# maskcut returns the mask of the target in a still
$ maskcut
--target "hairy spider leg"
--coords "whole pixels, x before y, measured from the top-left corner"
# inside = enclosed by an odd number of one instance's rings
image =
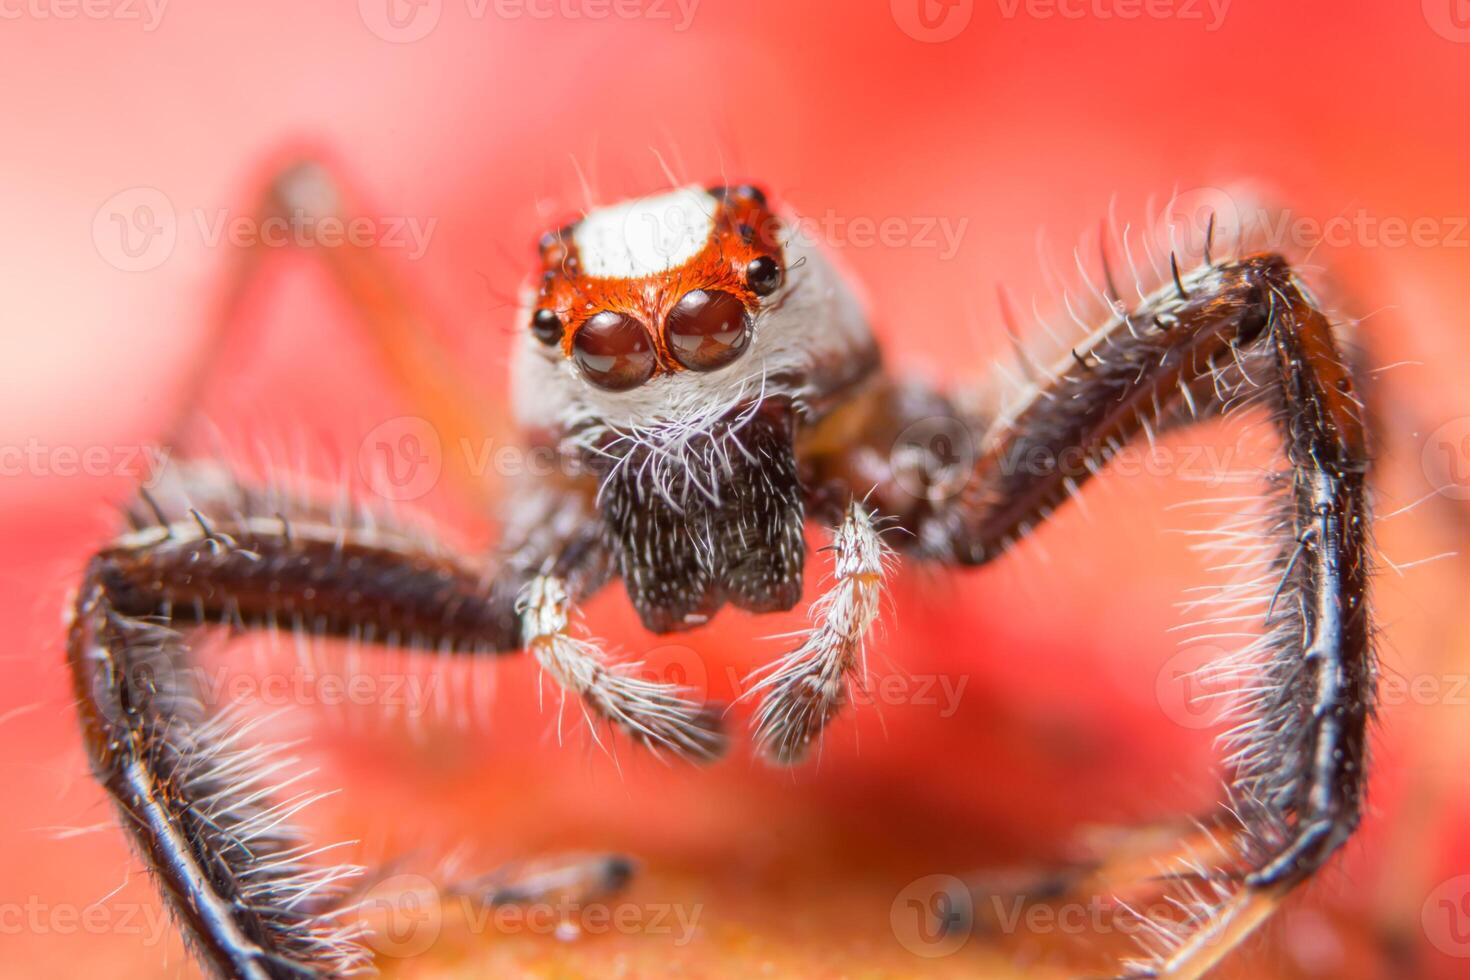
[[[1283,257],[1256,254],[1182,273],[1174,262],[1172,280],[1130,310],[1114,297],[1111,317],[1050,371],[1038,373],[1027,396],[1000,418],[979,419],[932,395],[893,385],[880,416],[883,433],[824,463],[824,477],[841,482],[909,532],[902,549],[934,562],[971,567],[1001,556],[1069,499],[1131,440],[1174,426],[1264,405],[1273,417],[1287,465],[1271,478],[1273,511],[1263,522],[1226,529],[1262,554],[1260,578],[1223,598],[1261,624],[1263,635],[1229,664],[1245,692],[1240,715],[1223,737],[1232,774],[1229,805],[1244,828],[1234,841],[1242,870],[1229,876],[1240,892],[1203,901],[1178,933],[1161,925],[1157,955],[1129,967],[1135,976],[1198,977],[1270,915],[1285,895],[1320,868],[1357,828],[1365,790],[1367,731],[1377,685],[1367,599],[1370,572],[1367,432],[1351,373],[1327,317]],[[972,446],[957,492],[915,493],[913,455],[874,462],[892,431],[933,417],[942,411]],[[952,463],[925,458],[916,469],[931,487],[955,477]]]
[[[320,852],[289,827],[290,817],[318,797],[303,793],[275,802],[284,763],[257,741],[254,724],[226,706],[210,705],[191,665],[187,627],[215,624],[242,630],[281,628],[414,650],[470,655],[519,651],[530,641],[522,627],[524,598],[539,576],[554,576],[566,595],[585,595],[605,582],[611,568],[593,523],[540,524],[509,561],[494,563],[450,553],[419,532],[363,511],[326,520],[326,505],[291,505],[266,493],[225,485],[216,473],[196,481],[192,495],[186,471],[158,495],[144,494],[129,514],[134,527],[92,557],[71,613],[67,657],[91,768],[124,815],[124,824],[202,961],[222,977],[269,978],[345,975],[368,965],[369,953],[339,915],[343,883],[358,869],[311,863]],[[604,716],[652,742],[685,723],[666,747],[713,756],[722,744],[713,715],[671,686],[640,682],[662,728],[628,714]]]

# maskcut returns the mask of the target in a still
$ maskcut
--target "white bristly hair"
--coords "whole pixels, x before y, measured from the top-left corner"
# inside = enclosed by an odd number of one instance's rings
[[[768,668],[769,673],[751,689],[764,695],[754,723],[762,755],[780,764],[799,762],[828,721],[846,704],[849,683],[860,683],[867,671],[863,653],[865,641],[881,610],[885,570],[893,554],[881,537],[868,510],[853,501],[833,535],[833,583],[810,608],[811,627],[801,634],[804,642]]]
[[[544,670],[564,689],[580,696],[589,715],[605,719],[654,749],[666,748],[694,760],[711,760],[722,753],[725,741],[718,730],[718,719],[706,709],[682,696],[684,691],[680,686],[637,677],[638,663],[611,664],[595,642],[570,635],[571,600],[563,581],[553,576],[540,576],[529,583],[521,602],[523,631],[528,649]]]

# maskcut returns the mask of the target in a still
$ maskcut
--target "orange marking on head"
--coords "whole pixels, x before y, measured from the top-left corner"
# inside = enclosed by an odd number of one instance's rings
[[[543,235],[540,244],[542,272],[531,322],[541,310],[550,310],[559,318],[562,329],[559,342],[563,356],[571,359],[578,334],[596,314],[608,311],[633,317],[646,327],[657,360],[654,375],[685,370],[670,347],[666,326],[670,313],[678,302],[694,290],[727,292],[740,300],[749,315],[759,310],[762,295],[771,292],[785,270],[777,219],[760,191],[750,186],[717,189],[708,196],[713,212],[708,238],[694,256],[672,268],[632,278],[589,275],[575,235],[579,221]],[[774,263],[774,274],[769,263],[753,272],[750,265],[762,257]]]

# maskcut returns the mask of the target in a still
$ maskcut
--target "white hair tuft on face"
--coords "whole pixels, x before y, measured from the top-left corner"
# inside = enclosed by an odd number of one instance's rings
[[[705,189],[690,185],[665,194],[637,199],[593,211],[574,226],[572,237],[587,275],[600,278],[640,278],[671,270],[689,261],[708,244],[714,229],[715,200]]]

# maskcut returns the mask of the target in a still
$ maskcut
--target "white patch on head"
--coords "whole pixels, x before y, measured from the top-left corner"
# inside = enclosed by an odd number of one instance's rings
[[[706,190],[697,186],[690,186],[657,196],[640,199],[593,211],[573,227],[572,236],[586,274],[597,278],[638,278],[670,270],[686,263],[701,251],[711,239],[716,202]]]
[[[802,384],[776,383],[773,378],[810,378],[816,365],[859,359],[868,353],[873,343],[865,309],[828,257],[816,244],[789,233],[796,226],[793,215],[782,219],[787,238],[782,247],[787,271],[785,285],[764,300],[755,318],[752,341],[746,352],[731,364],[711,372],[684,371],[658,375],[640,387],[621,392],[606,391],[589,384],[558,348],[548,348],[537,341],[529,329],[520,329],[512,367],[512,404],[517,421],[525,428],[565,431],[581,427],[622,432],[660,430],[667,436],[699,432],[752,397],[784,394],[801,403],[822,394]],[[526,288],[519,322],[528,323],[535,297],[534,288]]]

